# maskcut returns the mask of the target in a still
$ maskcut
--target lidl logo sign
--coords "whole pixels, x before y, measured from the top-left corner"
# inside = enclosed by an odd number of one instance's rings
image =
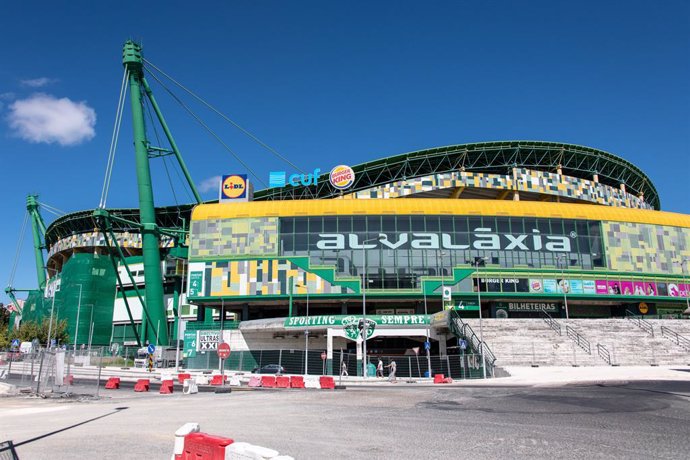
[[[220,184],[219,202],[236,201],[247,201],[251,199],[252,189],[246,174],[235,174],[231,175],[223,175]]]
[[[285,171],[274,171],[269,173],[269,187],[283,187],[287,185],[293,186],[297,186],[301,185],[306,186],[313,185],[317,185],[318,181],[318,177],[321,171],[318,167],[310,174],[292,174],[288,177]]]
[[[229,175],[227,176],[223,176],[222,180],[221,191],[223,198],[232,199],[242,198],[246,193],[246,183],[247,179],[246,175]]]
[[[340,190],[344,190],[350,188],[354,184],[355,174],[352,168],[346,165],[338,165],[331,170],[329,179],[332,186]]]

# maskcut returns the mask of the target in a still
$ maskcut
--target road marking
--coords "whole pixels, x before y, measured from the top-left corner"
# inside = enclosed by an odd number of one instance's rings
[[[40,413],[60,411],[65,410],[69,408],[68,406],[54,406],[50,407],[40,407],[30,408],[12,409],[3,411],[3,414],[8,416],[11,415],[28,415]]]

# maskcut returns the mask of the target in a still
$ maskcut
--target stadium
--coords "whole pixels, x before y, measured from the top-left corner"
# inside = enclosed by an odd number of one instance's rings
[[[53,315],[67,320],[73,344],[134,346],[182,344],[187,367],[212,368],[219,362],[212,352],[220,341],[229,342],[234,350],[251,352],[251,363],[234,363],[244,369],[267,362],[256,358],[256,351],[288,350],[313,353],[295,360],[320,371],[333,373],[344,355],[353,355],[351,372],[363,373],[361,363],[373,356],[418,356],[420,348],[439,361],[428,365],[430,374],[459,349],[490,354],[491,363],[509,360],[482,337],[482,326],[532,322],[561,331],[561,322],[570,320],[566,335],[584,349],[575,325],[580,320],[623,318],[682,318],[687,312],[690,287],[686,278],[690,256],[690,216],[661,211],[660,199],[652,181],[638,167],[611,153],[580,145],[535,141],[500,141],[439,147],[374,160],[358,165],[313,164],[313,172],[272,171],[270,188],[255,191],[242,171],[224,171],[217,202],[150,209],[98,209],[75,212],[58,218],[47,227],[36,252],[40,291],[33,291],[24,305],[22,319],[36,319]],[[157,252],[147,255],[147,240],[155,236]],[[35,214],[35,197],[30,197],[26,207]],[[129,60],[125,52],[125,65],[137,64],[136,57]]]
[[[341,319],[366,315],[378,323],[370,346],[385,354],[406,349],[424,339],[430,316],[452,306],[463,317],[478,317],[478,292],[484,318],[539,318],[543,310],[556,318],[608,318],[625,316],[626,311],[649,316],[681,314],[686,308],[687,285],[683,260],[690,258],[690,216],[662,212],[655,186],[642,171],[619,157],[591,148],[558,143],[521,141],[466,144],[407,153],[354,166],[344,187],[323,174],[311,185],[285,185],[255,192],[252,200],[156,209],[158,226],[189,231],[188,240],[175,245],[172,239],[161,239],[167,322],[156,326],[175,338],[179,316],[188,331],[220,329],[221,321],[229,325],[262,319],[261,331],[247,330],[245,341],[255,338],[256,345],[309,328],[322,335],[326,326],[340,327],[340,338],[349,342]],[[129,283],[122,265],[118,266],[121,286],[108,254],[109,248],[90,211],[72,213],[56,220],[46,230],[48,280],[46,293],[55,293],[55,308],[76,333],[77,305],[82,307],[79,336],[98,344],[135,345],[135,327],[143,337],[141,302],[136,298],[134,285],[143,290],[141,234],[122,225],[112,229],[135,280]],[[137,221],[139,209],[118,209],[109,211],[122,219]],[[25,305],[25,315],[30,317],[36,302]],[[353,348],[337,341],[335,347]],[[303,343],[293,338],[296,348]]]

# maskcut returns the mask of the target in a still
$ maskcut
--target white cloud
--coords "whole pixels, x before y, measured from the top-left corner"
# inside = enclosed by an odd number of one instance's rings
[[[35,88],[39,88],[47,85],[54,82],[56,80],[46,77],[41,77],[39,78],[21,80],[21,85]]]
[[[5,102],[3,101],[9,101],[15,98],[15,94],[11,92],[6,92],[4,93],[0,93],[0,110],[2,110],[5,106]]]
[[[90,107],[84,102],[75,102],[67,98],[56,98],[50,95],[38,93],[26,99],[18,100],[9,105],[10,112],[7,118],[10,126],[18,137],[34,143],[57,143],[64,146],[75,145],[91,139],[95,136],[96,113],[94,109]]]
[[[221,176],[213,176],[202,181],[198,186],[200,192],[204,193],[215,190],[218,190],[221,179]]]

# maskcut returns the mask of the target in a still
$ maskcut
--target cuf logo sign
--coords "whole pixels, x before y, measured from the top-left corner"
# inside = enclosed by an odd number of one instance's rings
[[[330,175],[330,182],[336,189],[343,190],[347,189],[354,184],[355,174],[352,168],[348,166],[344,165],[338,165],[331,170]]]
[[[245,197],[247,187],[246,185],[247,179],[246,175],[226,175],[222,177],[221,188],[221,199],[236,199]]]
[[[301,185],[306,186],[313,185],[317,185],[318,181],[318,177],[321,171],[318,167],[310,174],[293,174],[288,177],[285,171],[274,171],[269,173],[269,187],[282,187],[288,185],[293,186],[297,186]]]

